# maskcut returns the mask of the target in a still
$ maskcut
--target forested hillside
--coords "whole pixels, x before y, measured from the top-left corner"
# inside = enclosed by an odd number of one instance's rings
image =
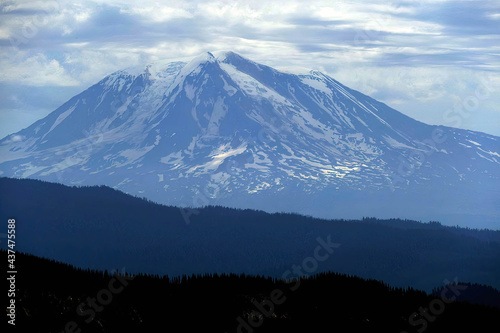
[[[437,223],[422,223],[397,219],[393,220],[365,219],[361,221],[335,220],[323,220],[292,214],[268,214],[262,211],[240,210],[217,207],[189,210],[155,204],[106,187],[72,187],[32,180],[20,180],[1,178],[0,183],[0,219],[16,218],[16,246],[21,251],[65,262],[79,267],[105,270],[114,267],[126,267],[129,272],[172,275],[215,273],[257,274],[279,278],[294,265],[299,265],[312,255],[321,242],[336,244],[327,259],[318,262],[307,275],[329,271],[382,280],[396,287],[414,287],[430,291],[448,281],[456,279],[465,282],[478,283],[500,288],[500,231],[474,230],[442,226]]]
[[[17,330],[24,332],[64,332],[67,326],[87,332],[147,332],[179,330],[193,332],[313,332],[328,329],[332,331],[369,332],[377,331],[390,332],[415,332],[425,326],[425,332],[486,332],[497,326],[500,309],[453,301],[457,294],[478,289],[460,284],[446,287],[445,299],[412,289],[393,288],[384,283],[340,274],[328,273],[317,274],[306,279],[286,281],[256,276],[228,274],[211,274],[176,277],[141,275],[132,276],[122,270],[106,272],[80,269],[53,261],[18,253],[17,258],[18,273],[17,282]],[[421,308],[428,312],[425,316],[418,314]],[[5,258],[5,251],[1,251],[1,258]],[[415,315],[414,320],[410,322],[409,317]]]

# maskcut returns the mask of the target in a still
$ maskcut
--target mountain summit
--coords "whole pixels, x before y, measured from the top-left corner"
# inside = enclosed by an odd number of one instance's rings
[[[445,223],[500,228],[499,178],[500,174],[500,138],[482,133],[421,123],[361,93],[348,88],[327,75],[314,71],[304,74],[288,74],[252,61],[232,52],[204,53],[190,61],[157,62],[142,68],[127,69],[113,73],[68,101],[44,118],[24,129],[0,140],[0,175],[8,177],[33,178],[73,185],[103,184],[165,204],[194,207],[215,204],[272,211],[291,211],[323,217],[402,217],[440,220]]]

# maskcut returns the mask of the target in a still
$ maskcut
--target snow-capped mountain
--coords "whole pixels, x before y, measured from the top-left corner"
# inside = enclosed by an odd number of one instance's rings
[[[288,74],[251,61],[232,52],[205,53],[188,62],[158,62],[141,69],[131,69],[115,72],[71,99],[46,117],[27,128],[0,140],[0,176],[39,179],[77,185],[105,184],[129,193],[167,204],[192,207],[217,204],[274,211],[291,211],[325,217],[400,217],[441,220],[445,223],[500,227],[500,138],[482,133],[421,123],[316,71],[303,74]]]

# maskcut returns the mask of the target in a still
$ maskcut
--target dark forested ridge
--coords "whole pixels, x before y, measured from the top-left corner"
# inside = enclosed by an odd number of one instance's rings
[[[261,275],[279,278],[294,265],[302,265],[313,256],[320,241],[338,244],[325,261],[316,262],[305,275],[331,271],[384,281],[395,287],[412,287],[430,291],[446,282],[456,280],[500,287],[500,231],[478,230],[442,226],[438,223],[423,223],[399,219],[381,220],[366,218],[360,221],[340,220],[324,220],[292,214],[269,214],[261,211],[241,210],[218,207],[189,210],[160,205],[102,186],[77,188],[33,180],[23,180],[0,178],[0,219],[16,218],[16,246],[18,250],[68,263],[78,267],[104,270],[124,267],[130,272],[176,276],[184,274],[227,273]]]
[[[147,332],[181,330],[187,332],[295,332],[335,331],[366,332],[486,332],[497,326],[500,309],[491,307],[453,301],[456,294],[467,292],[460,283],[449,287],[444,294],[447,298],[441,298],[441,294],[433,296],[411,288],[393,288],[381,282],[333,273],[323,273],[299,280],[283,280],[256,276],[229,274],[210,274],[177,277],[142,275],[132,276],[118,269],[119,273],[80,269],[50,260],[18,253],[17,260],[18,272],[16,286],[17,308],[16,329],[20,332],[63,332],[67,331],[96,332]],[[477,291],[476,286],[469,286],[465,289]],[[1,251],[1,257],[6,258],[6,251]]]

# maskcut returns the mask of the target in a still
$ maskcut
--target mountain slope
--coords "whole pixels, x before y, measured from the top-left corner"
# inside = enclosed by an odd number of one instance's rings
[[[235,207],[264,209],[270,211],[292,211],[326,217],[392,216],[442,220],[447,223],[499,227],[500,138],[486,134],[438,126],[430,126],[414,120],[369,97],[348,88],[320,72],[312,71],[306,75],[287,74],[251,61],[231,52],[205,53],[189,62],[165,62],[152,64],[143,69],[124,70],[112,74],[67,102],[52,113],[27,128],[0,140],[0,171],[3,176],[41,179],[69,184],[104,184],[163,203],[187,206],[222,204]]]

